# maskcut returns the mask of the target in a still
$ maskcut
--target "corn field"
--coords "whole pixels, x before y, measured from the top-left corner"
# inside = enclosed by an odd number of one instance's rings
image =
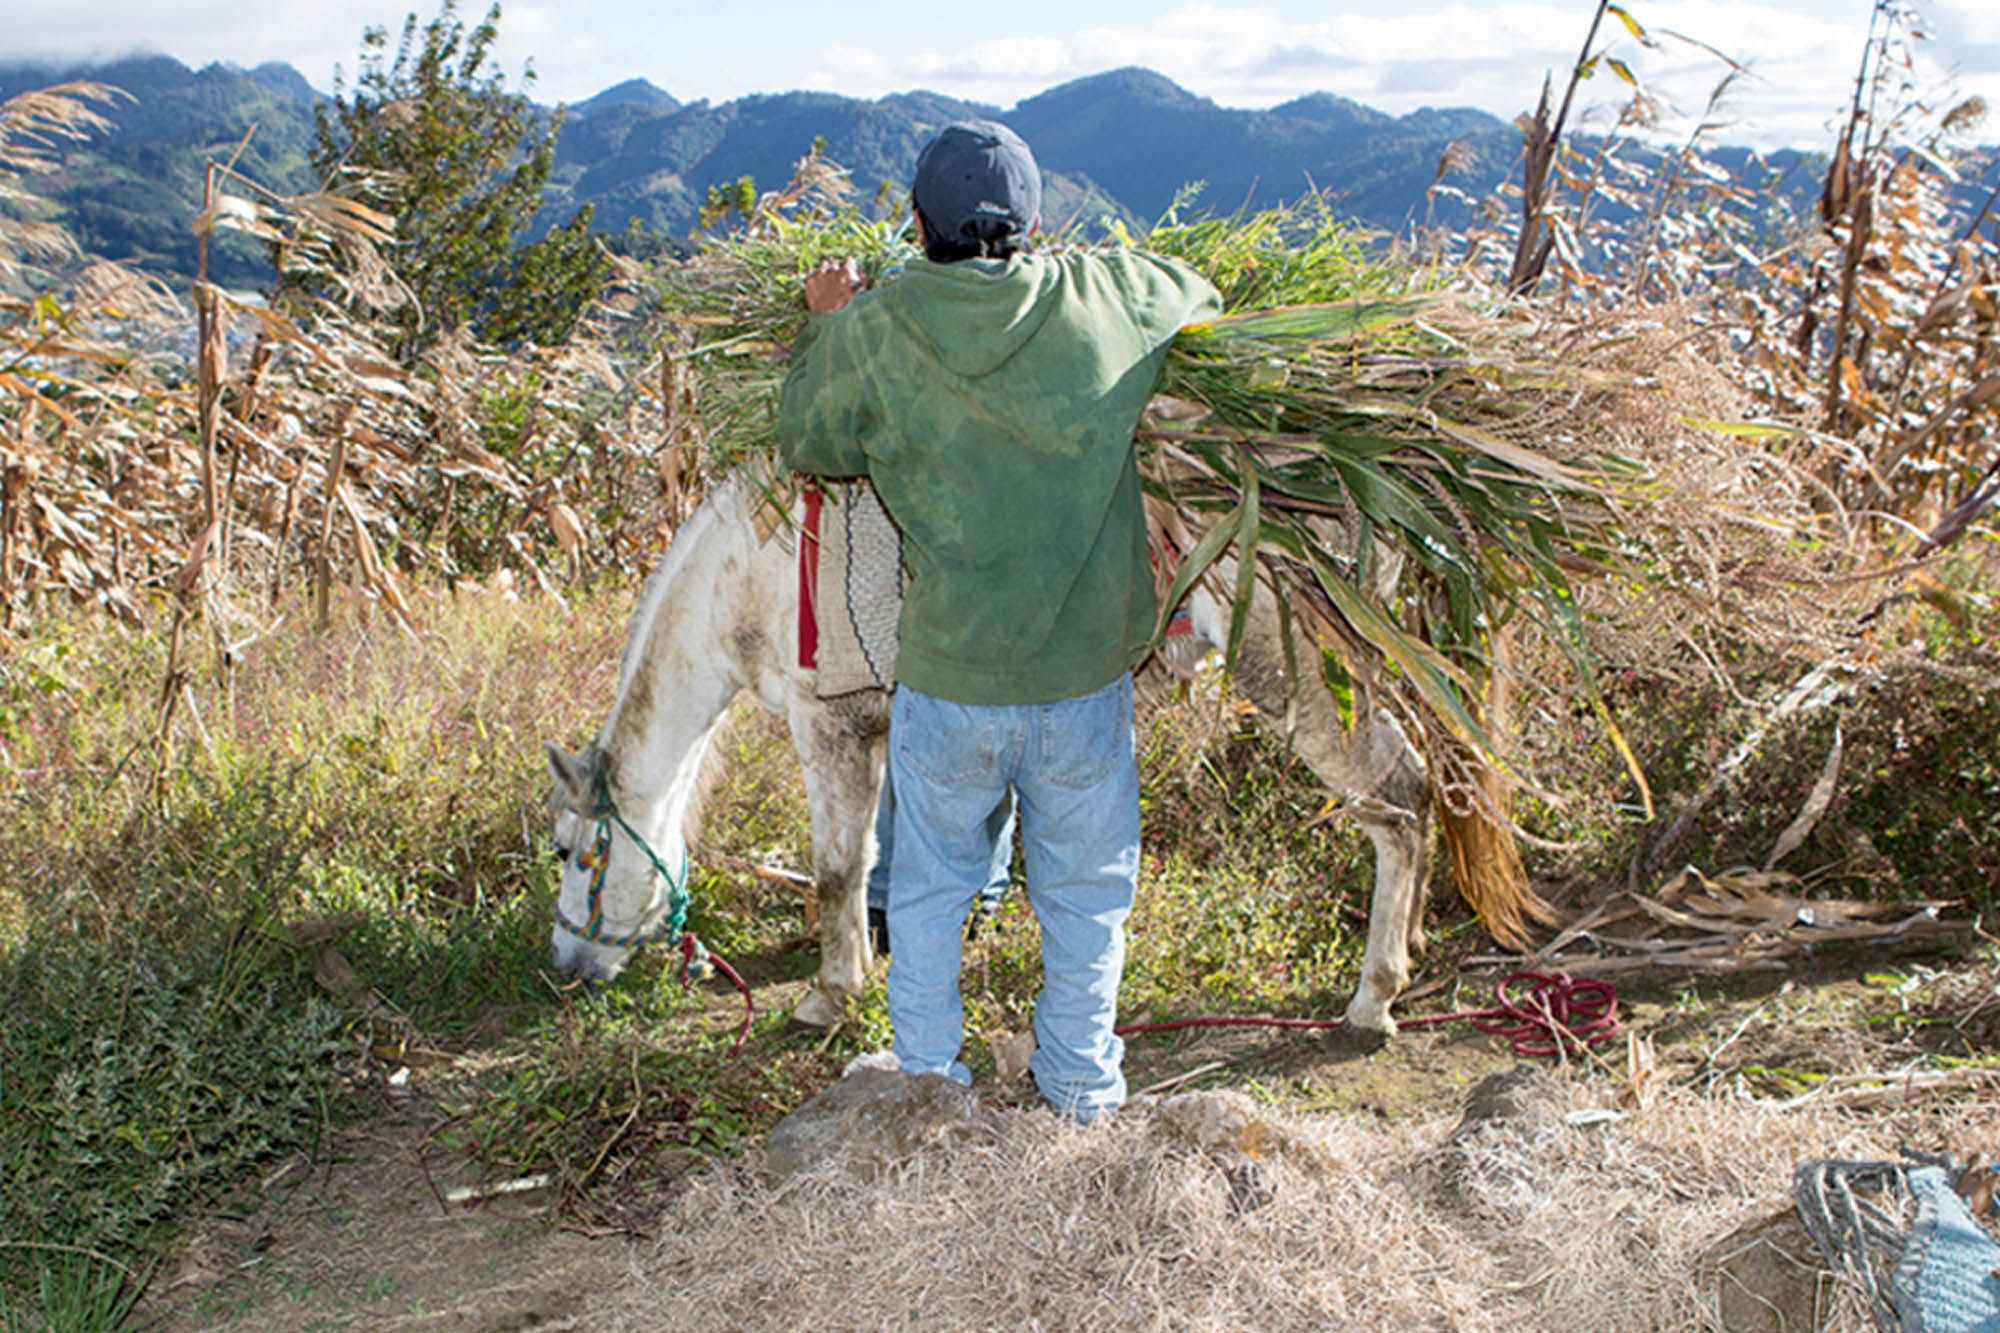
[[[629,296],[609,290],[586,335],[563,347],[511,355],[447,339],[412,366],[391,359],[370,317],[396,308],[401,293],[384,251],[394,221],[338,195],[277,196],[217,164],[194,243],[229,228],[264,240],[283,274],[332,274],[346,300],[288,304],[198,281],[186,300],[126,267],[85,261],[58,228],[29,222],[0,230],[4,506],[0,511],[0,611],[10,624],[61,597],[134,621],[188,607],[217,622],[307,591],[324,619],[336,584],[395,618],[407,618],[410,580],[483,578],[505,569],[548,591],[589,565],[642,570],[694,498],[661,403],[678,399],[671,365],[626,352]],[[82,137],[98,127],[113,90],[76,84],[15,98],[0,108],[0,187],[18,200],[22,177],[52,164],[46,141]]]
[[[1381,241],[1353,234],[1317,200],[1254,217],[1165,220],[1140,243],[1191,259],[1225,290],[1230,316],[1185,336],[1144,437],[1155,490],[1186,525],[1184,586],[1228,550],[1244,554],[1236,578],[1271,580],[1327,647],[1329,680],[1382,688],[1462,740],[1480,733],[1477,699],[1496,627],[1519,618],[1539,626],[1589,698],[1596,663],[1686,654],[1717,663],[1731,637],[1821,660],[1898,600],[1981,602],[1978,586],[1953,590],[1937,555],[1980,526],[2000,487],[2000,354],[1995,347],[2000,218],[1957,197],[1959,142],[1985,111],[1970,102],[1936,118],[1865,111],[1893,70],[1894,13],[1885,11],[1813,215],[1775,236],[1746,188],[1704,162],[1700,135],[1671,151],[1644,142],[1645,90],[1616,131],[1581,145],[1547,109],[1524,120],[1525,186],[1483,203],[1479,230]],[[193,246],[231,229],[263,241],[280,276],[272,295],[227,291],[200,277],[187,295],[86,255],[38,213],[27,183],[118,112],[117,90],[80,83],[15,97],[0,109],[0,621],[17,626],[64,602],[171,629],[161,733],[201,636],[223,657],[279,614],[376,614],[412,628],[422,616],[411,590],[502,578],[553,596],[592,576],[646,571],[712,476],[767,441],[787,344],[804,317],[796,278],[826,256],[856,254],[879,273],[913,253],[901,227],[856,207],[836,166],[812,151],[787,189],[767,194],[687,261],[620,265],[580,332],[560,347],[503,351],[447,336],[412,364],[389,354],[386,319],[409,299],[395,275],[394,220],[337,192],[280,196],[215,160]],[[1407,558],[1415,576],[1381,599],[1365,590],[1387,560]],[[306,299],[286,279],[305,275],[335,296]]]

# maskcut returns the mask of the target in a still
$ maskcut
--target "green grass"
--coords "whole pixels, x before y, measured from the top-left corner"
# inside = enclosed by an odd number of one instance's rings
[[[120,1327],[138,1299],[143,1285],[143,1277],[104,1257],[79,1250],[39,1250],[33,1280],[14,1291],[0,1286],[0,1333],[107,1333]]]
[[[355,1014],[314,983],[312,952],[291,948],[291,924],[353,912],[359,921],[337,944],[357,973],[433,1039],[448,1039],[487,1011],[548,999],[535,967],[545,949],[551,868],[539,850],[542,735],[575,738],[609,700],[621,614],[476,599],[432,606],[433,632],[418,641],[372,628],[356,613],[327,637],[286,629],[246,650],[240,667],[196,676],[171,764],[156,784],[153,736],[161,642],[86,622],[51,618],[0,646],[0,742],[11,778],[0,790],[0,855],[12,871],[0,886],[0,1237],[0,1297],[11,1320],[85,1285],[101,1294],[129,1287],[113,1263],[139,1268],[181,1210],[217,1195],[261,1160],[312,1148],[341,1108],[336,1073],[360,1043]],[[48,1255],[72,1253],[96,1278],[48,1267]]]
[[[184,1211],[224,1197],[263,1161],[315,1148],[329,1126],[358,1109],[341,1091],[371,1067],[357,1012],[320,988],[296,925],[352,914],[335,947],[424,1043],[459,1055],[423,1080],[448,1117],[433,1140],[510,1174],[555,1173],[573,1209],[616,1223],[643,1223],[669,1183],[700,1157],[735,1151],[889,1035],[879,970],[835,1032],[801,1035],[785,1019],[817,962],[797,893],[712,858],[697,865],[693,927],[757,987],[760,1013],[743,1054],[730,1053],[742,1007],[725,982],[684,990],[664,953],[643,952],[616,986],[559,988],[544,972],[555,867],[544,849],[543,738],[579,743],[608,707],[630,597],[613,595],[574,607],[480,596],[427,603],[422,636],[383,631],[352,607],[328,636],[281,626],[226,673],[199,659],[172,764],[156,786],[152,737],[163,646],[157,638],[54,617],[0,643],[0,864],[0,1171],[0,1333],[23,1327],[113,1328]],[[1352,821],[1319,819],[1324,794],[1266,725],[1209,697],[1150,712],[1141,722],[1145,847],[1122,1001],[1127,1022],[1228,1012],[1337,1016],[1354,986],[1373,870],[1369,846]],[[1840,864],[1864,834],[1898,876],[1871,882],[1879,892],[1961,892],[1990,905],[2000,705],[1974,690],[1893,677],[1845,707],[1850,776],[1797,868]],[[711,803],[706,847],[741,858],[810,865],[803,791],[783,726],[746,710],[724,734],[730,773]],[[1655,835],[1620,809],[1618,762],[1545,707],[1529,739],[1538,767],[1581,796],[1565,809],[1528,811],[1538,832],[1587,842],[1570,869],[1621,881],[1626,859]],[[1746,718],[1684,680],[1613,680],[1628,732],[1669,798],[1697,783]],[[1791,816],[1823,757],[1827,717],[1777,734],[1684,851],[1715,866],[1759,852]],[[988,1070],[987,1036],[1027,1025],[1040,980],[1038,931],[1022,891],[966,949],[967,1061]],[[1441,887],[1431,914],[1449,955],[1472,940],[1463,910]]]

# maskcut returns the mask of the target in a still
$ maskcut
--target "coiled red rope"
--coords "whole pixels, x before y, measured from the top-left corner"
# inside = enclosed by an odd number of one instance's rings
[[[1401,1030],[1459,1021],[1468,1021],[1480,1030],[1509,1040],[1517,1055],[1548,1056],[1566,1050],[1582,1050],[1618,1035],[1623,1029],[1617,1014],[1616,988],[1607,981],[1522,969],[1503,978],[1496,987],[1496,1004],[1488,1008],[1398,1019]],[[1345,1020],[1247,1016],[1209,1016],[1117,1027],[1118,1036],[1205,1026],[1257,1026],[1316,1029],[1342,1026]]]

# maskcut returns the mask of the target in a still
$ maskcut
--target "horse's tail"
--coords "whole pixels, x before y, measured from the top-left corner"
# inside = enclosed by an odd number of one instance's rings
[[[1489,933],[1504,947],[1524,952],[1532,948],[1531,922],[1551,927],[1561,921],[1558,913],[1535,892],[1527,877],[1512,830],[1510,784],[1488,758],[1453,738],[1443,743],[1444,754],[1432,757],[1438,825],[1455,887],[1481,919]]]
[[[1453,737],[1445,738],[1429,764],[1439,828],[1455,886],[1500,945],[1525,953],[1533,947],[1530,922],[1554,927],[1561,915],[1536,893],[1528,879],[1513,832],[1511,783],[1490,756]],[[1510,672],[1507,634],[1496,634],[1491,645],[1493,656],[1482,708],[1487,735],[1496,741],[1510,733]]]

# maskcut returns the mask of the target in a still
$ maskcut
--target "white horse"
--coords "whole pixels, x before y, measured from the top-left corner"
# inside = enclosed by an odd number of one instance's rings
[[[639,943],[677,936],[686,900],[686,840],[705,752],[732,699],[747,688],[765,708],[787,720],[803,769],[810,811],[814,882],[820,906],[821,970],[792,1017],[809,1025],[829,1026],[861,986],[871,959],[865,920],[865,879],[874,855],[873,814],[884,768],[890,699],[873,689],[826,701],[816,697],[812,670],[797,665],[797,544],[786,535],[760,541],[755,515],[768,494],[768,477],[745,471],[716,488],[681,529],[643,592],[621,663],[618,695],[594,743],[578,757],[547,745],[556,791],[555,840],[565,859],[552,946],[553,965],[561,972],[599,980],[615,977]],[[1349,1026],[1385,1035],[1394,1031],[1390,1003],[1408,983],[1412,956],[1422,951],[1422,913],[1430,867],[1432,801],[1425,759],[1386,710],[1367,705],[1346,732],[1332,697],[1313,673],[1298,688],[1293,748],[1323,782],[1344,796],[1374,844],[1375,882],[1360,986],[1345,1012]],[[1260,583],[1236,665],[1235,685],[1269,716],[1283,718],[1287,709],[1286,657],[1274,603]],[[1230,607],[1198,585],[1189,604],[1195,636],[1213,645],[1225,642]],[[1319,649],[1300,637],[1292,661],[1314,662]],[[1489,921],[1510,910],[1488,898]]]

